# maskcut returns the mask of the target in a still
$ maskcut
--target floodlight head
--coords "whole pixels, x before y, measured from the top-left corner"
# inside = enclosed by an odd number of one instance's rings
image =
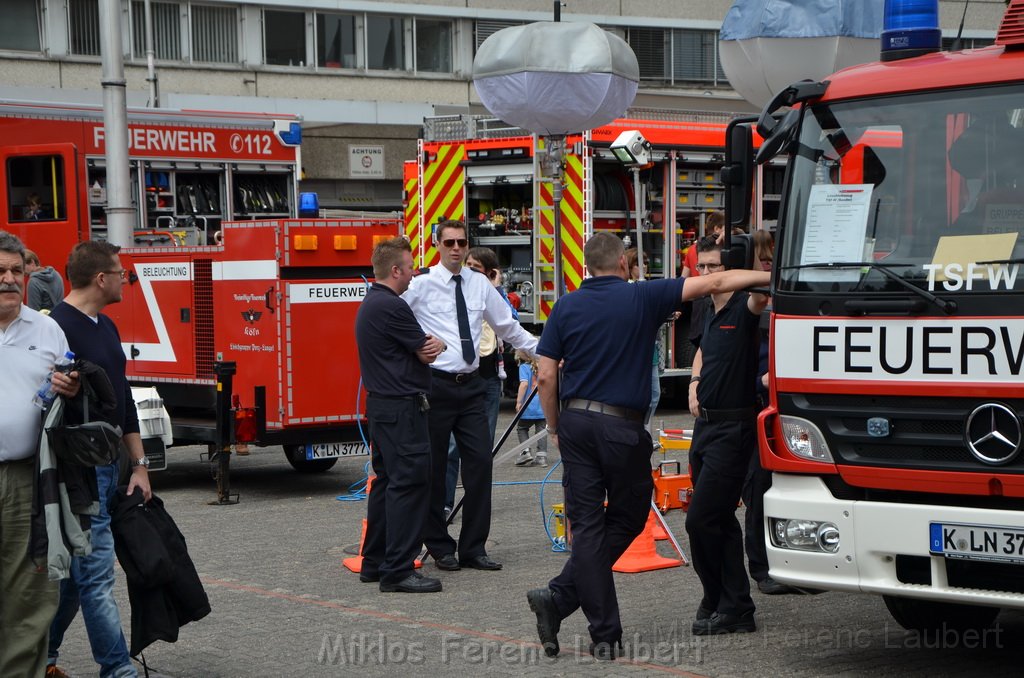
[[[622,164],[628,167],[642,166],[651,162],[651,144],[639,131],[631,130],[620,134],[610,146],[611,151]]]

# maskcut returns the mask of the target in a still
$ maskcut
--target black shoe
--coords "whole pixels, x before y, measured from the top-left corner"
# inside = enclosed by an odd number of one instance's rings
[[[797,589],[777,581],[770,577],[757,582],[757,588],[762,594],[769,595],[776,595],[795,594],[800,592]]]
[[[461,569],[460,565],[454,554],[447,554],[439,558],[435,556],[435,564],[438,569],[448,571],[457,571]]]
[[[479,555],[459,560],[459,564],[463,567],[482,570],[496,571],[502,569],[503,565],[493,560],[488,555]]]
[[[556,657],[560,650],[557,634],[560,629],[561,618],[553,601],[553,594],[549,588],[541,588],[528,591],[527,598],[530,609],[536,614],[538,635],[547,657]]]
[[[393,583],[380,582],[379,589],[382,592],[394,592],[423,593],[440,592],[442,589],[442,584],[440,580],[433,578],[423,576],[415,572],[399,582]]]
[[[380,581],[380,577],[379,572],[366,572],[360,571],[359,578],[360,582],[365,583],[374,583]]]
[[[590,653],[596,660],[613,661],[618,657],[623,655],[622,641],[618,640],[613,642],[591,642],[589,650]]]
[[[752,610],[740,615],[715,613],[707,620],[694,622],[692,629],[693,634],[699,636],[724,634],[738,632],[753,632],[757,629],[754,617],[754,611]]]
[[[715,611],[700,605],[697,610],[694,622],[691,627],[692,634],[700,635],[700,630],[705,626],[707,622],[715,613]]]

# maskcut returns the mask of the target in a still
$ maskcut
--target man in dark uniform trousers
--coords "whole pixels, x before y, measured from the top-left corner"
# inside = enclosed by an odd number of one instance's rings
[[[415,278],[402,298],[409,304],[421,326],[448,347],[432,366],[431,412],[429,424],[432,461],[430,503],[422,539],[439,570],[456,571],[463,567],[492,571],[503,567],[486,553],[486,544],[491,520],[492,450],[493,438],[484,406],[488,383],[480,377],[478,349],[484,320],[489,324],[497,336],[509,345],[534,355],[537,340],[518,324],[509,305],[486,276],[462,265],[469,251],[465,224],[450,219],[437,225],[435,233],[440,262]],[[460,453],[465,507],[458,543],[448,534],[444,507],[446,496],[446,475],[449,443],[453,434]]]
[[[769,283],[768,272],[732,271],[685,279],[654,280],[630,285],[622,241],[608,233],[597,233],[588,240],[583,251],[590,277],[577,290],[557,301],[538,345],[540,395],[550,438],[558,445],[564,466],[563,484],[567,516],[572,527],[573,549],[563,571],[544,588],[528,591],[527,600],[537,619],[538,634],[548,656],[559,654],[557,635],[561,621],[581,606],[589,622],[592,655],[601,659],[614,659],[621,651],[622,631],[611,567],[643,528],[649,512],[653,488],[650,459],[653,442],[643,423],[644,410],[649,406],[655,336],[662,323],[685,301],[711,293],[720,293]],[[560,362],[562,383],[558,383]]]
[[[365,582],[379,582],[381,592],[438,592],[443,588],[439,579],[424,577],[414,570],[414,561],[419,551],[430,491],[430,449],[427,420],[428,400],[431,384],[429,366],[444,349],[443,342],[424,333],[408,305],[399,295],[408,288],[414,272],[410,244],[401,237],[378,243],[371,258],[376,279],[357,312],[355,328],[361,374],[367,393],[367,417],[375,478],[372,484],[367,507],[367,528],[362,551],[363,562],[359,580]]]
[[[689,391],[690,410],[696,420],[689,458],[690,470],[694,490],[685,525],[689,536],[693,565],[703,585],[704,595],[692,626],[694,636],[755,631],[754,607],[743,560],[743,535],[735,514],[752,454],[756,451],[756,382],[759,358],[760,316],[767,303],[768,296],[744,292],[712,293],[713,310],[706,319],[700,347],[694,360]],[[698,268],[702,274],[722,270],[721,247],[713,239],[706,238],[698,243]]]

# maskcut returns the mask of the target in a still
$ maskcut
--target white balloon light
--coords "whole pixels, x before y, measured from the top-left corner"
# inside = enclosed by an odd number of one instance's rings
[[[482,43],[474,60],[473,81],[482,103],[493,114],[505,122],[541,135],[561,135],[590,129],[607,124],[624,114],[635,97],[639,80],[639,68],[635,54],[625,41],[593,24],[577,22],[538,22],[504,29],[493,34]]]
[[[736,0],[725,17],[720,34],[719,51],[722,67],[732,87],[746,100],[757,107],[763,107],[777,92],[802,79],[820,80],[840,69],[878,59],[883,21],[883,0],[860,0],[840,3],[833,0]]]

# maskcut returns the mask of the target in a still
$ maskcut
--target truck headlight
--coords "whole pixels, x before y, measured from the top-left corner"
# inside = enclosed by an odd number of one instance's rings
[[[780,421],[784,441],[788,450],[797,457],[813,461],[835,463],[823,435],[818,427],[806,419],[781,414]]]
[[[773,545],[778,548],[784,548],[796,550],[835,553],[840,549],[840,533],[838,527],[832,522],[800,519],[769,518],[769,534]]]

